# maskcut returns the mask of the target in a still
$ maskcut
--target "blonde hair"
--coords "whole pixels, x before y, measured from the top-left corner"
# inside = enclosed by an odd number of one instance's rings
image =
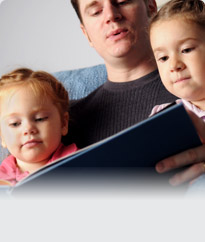
[[[30,87],[34,94],[41,99],[43,103],[43,97],[50,97],[53,103],[57,107],[61,116],[62,119],[63,117],[63,113],[68,112],[69,106],[69,100],[68,93],[64,87],[55,77],[48,73],[43,71],[34,71],[30,69],[26,68],[20,68],[2,76],[0,80],[0,99],[6,95],[7,95],[8,91],[8,89],[12,90],[15,87],[25,87],[26,85]]]
[[[163,6],[151,19],[150,24],[150,28],[157,22],[162,20],[166,20],[170,19],[174,17],[182,17],[186,20],[194,23],[204,28],[205,26],[205,5],[203,1],[199,0],[172,0],[163,5]]]

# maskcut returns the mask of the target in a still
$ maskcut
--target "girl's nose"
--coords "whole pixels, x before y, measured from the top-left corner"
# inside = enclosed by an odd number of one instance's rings
[[[175,58],[172,58],[171,62],[170,63],[170,71],[173,72],[177,72],[181,71],[185,69],[185,66],[184,62],[179,59]]]
[[[37,129],[32,123],[28,122],[29,123],[26,123],[24,127],[24,132],[23,130],[24,134],[24,135],[35,134],[37,133]]]

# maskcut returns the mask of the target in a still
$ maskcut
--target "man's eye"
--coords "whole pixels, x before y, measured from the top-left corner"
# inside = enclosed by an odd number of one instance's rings
[[[158,61],[163,62],[167,61],[168,60],[168,56],[162,56],[164,57],[160,57],[158,60]]]
[[[91,16],[98,16],[102,11],[102,9],[93,9],[95,10],[91,11]]]
[[[38,122],[42,122],[47,120],[49,118],[47,117],[43,117],[39,118],[36,118],[35,121]]]
[[[186,48],[182,50],[182,53],[187,54],[185,53],[189,53],[195,49],[194,47],[190,48]]]
[[[96,16],[100,14],[101,11],[97,11],[93,13],[92,16]]]

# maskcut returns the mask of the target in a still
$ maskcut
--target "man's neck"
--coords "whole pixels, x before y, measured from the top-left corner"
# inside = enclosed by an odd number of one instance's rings
[[[135,80],[144,76],[152,72],[157,69],[157,66],[153,56],[152,58],[147,58],[141,59],[140,57],[140,61],[135,58],[134,58],[132,62],[131,59],[121,58],[114,62],[110,63],[105,63],[107,69],[108,79],[109,81],[116,82],[127,82]]]

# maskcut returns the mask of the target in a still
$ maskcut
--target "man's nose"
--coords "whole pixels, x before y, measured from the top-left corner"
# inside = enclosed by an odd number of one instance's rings
[[[106,23],[115,22],[117,22],[121,20],[122,19],[122,15],[119,8],[113,4],[109,2],[108,4],[104,6],[105,19]]]
[[[185,69],[185,65],[183,61],[176,57],[173,57],[170,61],[170,71],[173,72],[177,72],[181,71]]]

